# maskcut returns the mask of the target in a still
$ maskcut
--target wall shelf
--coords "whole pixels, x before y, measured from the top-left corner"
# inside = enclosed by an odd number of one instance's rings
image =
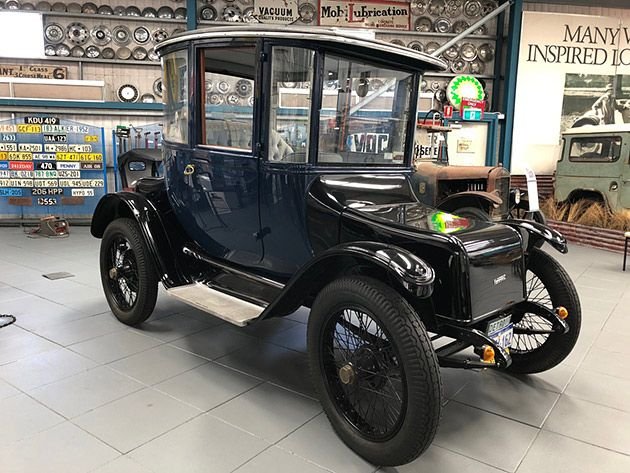
[[[8,98],[0,98],[0,106],[13,107],[50,108],[82,109],[103,110],[133,110],[156,111],[162,111],[163,107],[163,103],[137,103],[115,102],[82,101],[62,100],[27,99]]]
[[[99,19],[106,21],[116,20],[122,22],[130,21],[141,22],[165,23],[185,25],[187,20],[185,19],[172,19],[156,18],[137,16],[106,15],[60,12],[51,12],[39,12],[46,17],[64,17],[82,19]]]

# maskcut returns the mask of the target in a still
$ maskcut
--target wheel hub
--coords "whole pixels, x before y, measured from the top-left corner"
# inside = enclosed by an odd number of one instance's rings
[[[339,377],[342,383],[345,385],[353,384],[356,379],[356,373],[351,363],[349,363],[339,368]]]

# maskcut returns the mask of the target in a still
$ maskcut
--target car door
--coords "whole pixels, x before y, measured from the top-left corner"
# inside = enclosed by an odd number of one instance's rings
[[[236,45],[214,45],[197,48],[199,92],[196,96],[198,116],[196,131],[197,137],[190,153],[184,153],[176,158],[178,171],[172,174],[178,182],[169,182],[171,197],[180,200],[173,205],[187,233],[211,255],[240,265],[252,267],[257,265],[262,257],[263,249],[259,232],[258,181],[258,158],[255,148],[257,128],[254,124],[254,99],[258,53],[255,43]]]
[[[306,225],[306,196],[308,185],[313,175],[309,150],[311,135],[311,111],[315,52],[308,48],[277,44],[272,47],[269,43],[265,50],[266,57],[271,59],[266,61],[269,88],[265,98],[267,130],[261,140],[264,158],[261,162],[261,221],[264,246],[264,257],[260,264],[269,273],[281,280],[286,280],[312,257]]]

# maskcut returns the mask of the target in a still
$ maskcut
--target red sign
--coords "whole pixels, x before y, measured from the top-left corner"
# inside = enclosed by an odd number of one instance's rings
[[[20,162],[12,161],[10,162],[9,163],[9,169],[11,170],[22,171],[33,171],[34,169],[34,165],[32,161],[28,162]]]
[[[445,119],[449,119],[453,117],[453,106],[449,105],[445,105],[443,109],[443,116]]]
[[[482,100],[470,99],[466,98],[462,98],[460,108],[460,112],[462,119],[467,120],[479,120],[483,118],[483,114],[486,107],[486,101]]]

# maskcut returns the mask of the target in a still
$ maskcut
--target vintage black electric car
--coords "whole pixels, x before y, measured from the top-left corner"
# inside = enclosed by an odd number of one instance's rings
[[[100,258],[103,289],[113,312],[124,324],[139,324],[152,314],[160,281],[169,294],[240,327],[292,313],[301,306],[309,306],[308,348],[312,379],[329,420],[342,440],[366,459],[378,465],[396,465],[412,461],[430,445],[440,420],[442,389],[439,367],[494,368],[530,374],[554,367],[570,353],[580,332],[581,310],[576,290],[564,269],[540,247],[545,243],[562,253],[568,250],[562,235],[534,221],[510,220],[500,223],[458,217],[420,203],[410,185],[418,87],[423,71],[441,71],[445,65],[438,59],[390,44],[319,28],[247,27],[217,27],[176,36],[157,46],[163,65],[164,100],[164,178],[140,178],[133,191],[107,195],[98,203],[90,232],[102,240]]]

